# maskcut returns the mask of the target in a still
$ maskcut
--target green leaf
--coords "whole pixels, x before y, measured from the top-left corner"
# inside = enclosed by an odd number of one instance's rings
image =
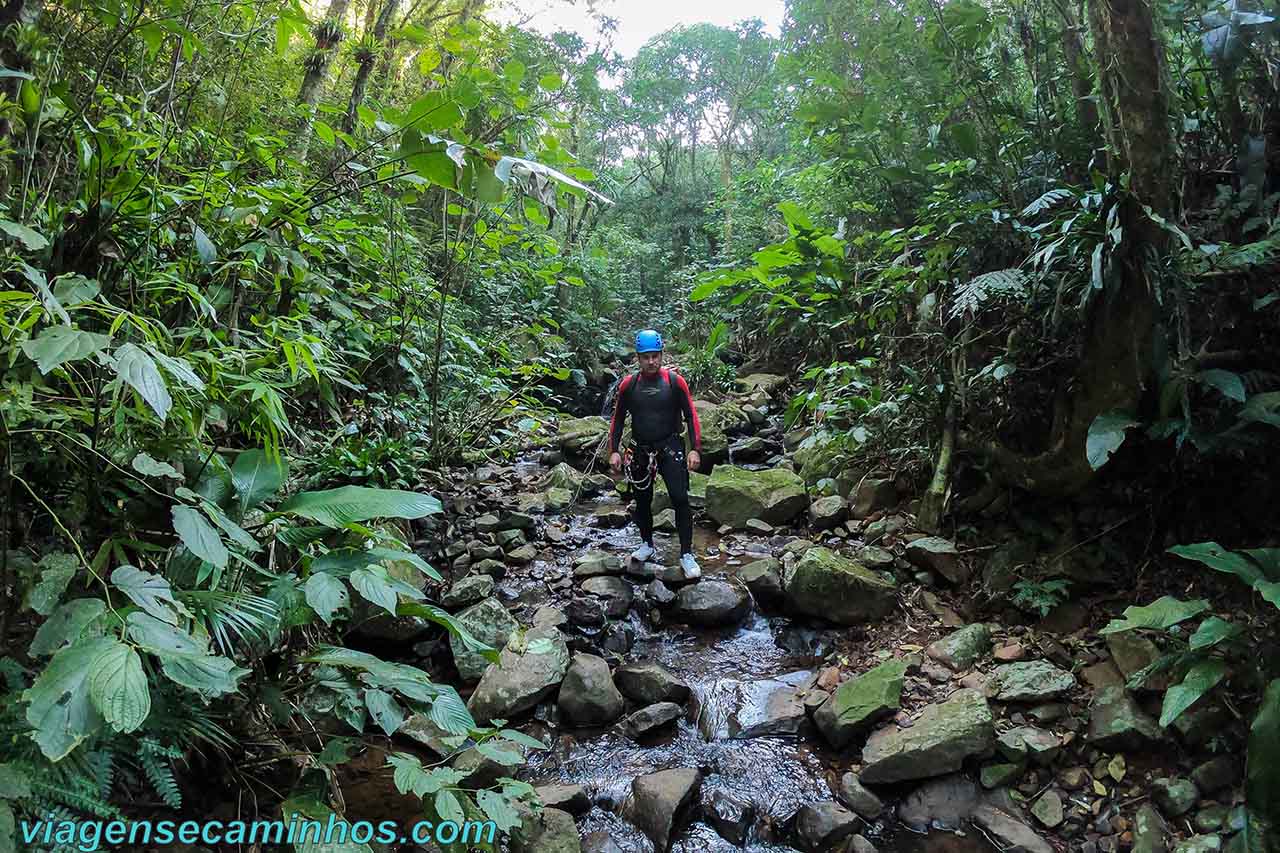
[[[501,738],[533,749],[544,750],[549,748],[545,743],[520,731],[503,729],[499,734]]]
[[[229,554],[217,530],[197,509],[185,505],[177,505],[172,508],[172,514],[174,527],[184,545],[196,556],[220,569],[225,569],[229,558]]]
[[[466,778],[467,773],[450,767],[442,767],[426,770],[417,757],[403,753],[396,753],[388,757],[388,763],[394,768],[393,780],[398,790],[403,794],[412,793],[419,797],[434,794],[447,787],[457,784]]]
[[[31,792],[30,779],[25,772],[15,765],[9,764],[0,764],[0,799],[20,799],[30,796]]]
[[[331,527],[340,528],[349,523],[365,521],[376,518],[392,518],[415,519],[441,512],[441,503],[428,495],[405,491],[353,486],[345,486],[328,490],[304,492],[292,497],[278,508],[278,512],[300,516]]]
[[[442,60],[441,52],[429,47],[424,49],[419,53],[418,60],[419,71],[422,75],[427,76],[438,67]]]
[[[86,628],[105,612],[106,606],[103,600],[96,598],[82,598],[69,601],[59,606],[37,631],[28,650],[29,655],[40,657],[54,654],[78,640]]]
[[[64,274],[55,279],[52,288],[53,297],[65,307],[74,307],[93,300],[101,291],[101,285],[97,280],[87,278],[78,274]]]
[[[137,730],[150,714],[151,702],[146,676],[143,670],[141,659],[133,648],[113,640],[111,646],[103,650],[93,663],[93,671],[88,680],[89,693],[94,705],[116,732],[127,733]]]
[[[331,624],[336,611],[349,606],[349,596],[345,584],[334,576],[321,572],[315,572],[309,578],[304,588],[306,602],[327,625]]]
[[[241,516],[250,509],[256,507],[280,489],[288,477],[288,466],[282,454],[273,456],[260,449],[243,451],[236,458],[231,469],[231,477],[235,488]]]
[[[1125,430],[1139,424],[1125,413],[1112,412],[1098,415],[1090,426],[1086,441],[1086,451],[1088,462],[1093,470],[1097,470],[1106,464],[1113,452],[1120,447],[1125,438]]]
[[[35,362],[42,375],[46,375],[51,371],[63,364],[88,357],[106,348],[110,343],[111,339],[109,335],[88,332],[63,325],[46,327],[36,338],[25,341],[21,344],[22,351]]]
[[[352,586],[368,601],[387,610],[391,615],[395,616],[398,599],[395,588],[391,584],[384,570],[380,575],[375,569],[363,568],[352,572],[350,579]]]
[[[213,655],[166,654],[159,654],[164,674],[177,684],[196,691],[207,698],[237,692],[239,679],[250,674],[250,670],[236,666],[234,661],[225,657]]]
[[[1228,672],[1225,663],[1216,659],[1210,659],[1193,666],[1181,683],[1171,688],[1166,692],[1159,722],[1161,727],[1166,727],[1223,679]]]
[[[158,619],[145,612],[135,611],[130,613],[126,620],[127,632],[130,639],[140,647],[157,654],[200,655],[207,654],[208,648],[207,644],[186,631]]]
[[[547,91],[553,91],[563,87],[563,80],[560,74],[555,72],[548,72],[540,77],[538,81],[539,87]]]
[[[475,749],[482,755],[504,766],[516,766],[522,764],[525,759],[521,753],[490,742],[484,742],[476,745]]]
[[[471,713],[454,688],[443,684],[438,695],[433,699],[428,715],[431,720],[450,734],[466,734],[476,728],[476,723]]]
[[[310,795],[293,797],[281,804],[281,812],[284,823],[291,824],[296,820],[298,826],[305,826],[307,822],[313,822],[322,828],[321,832],[299,832],[294,845],[297,853],[373,853],[368,844],[352,841],[352,826],[346,820]],[[334,827],[330,836],[323,828],[330,826]]]
[[[212,521],[238,545],[246,551],[252,553],[259,551],[261,547],[255,538],[232,520],[218,507],[214,504],[202,501],[201,508]]]
[[[441,820],[461,824],[465,819],[465,814],[455,794],[450,790],[446,789],[437,792],[434,803],[436,811]]]
[[[405,720],[405,712],[392,696],[381,690],[374,688],[365,689],[365,700],[371,717],[387,736],[391,736],[398,730]]]
[[[1189,641],[1189,646],[1192,651],[1210,648],[1224,641],[1235,638],[1244,632],[1244,627],[1214,616],[1203,621]]]
[[[333,145],[336,139],[334,131],[328,124],[316,118],[313,123],[314,130],[319,138],[327,145]]]
[[[27,226],[0,218],[0,229],[12,237],[21,241],[26,248],[33,251],[41,251],[49,245],[48,240],[43,236]]]
[[[1209,609],[1208,603],[1203,600],[1183,601],[1170,596],[1164,596],[1149,605],[1143,606],[1130,606],[1124,610],[1124,620],[1111,620],[1109,624],[1099,632],[1102,636],[1142,628],[1163,630],[1200,614]]]
[[[523,824],[519,814],[506,797],[495,791],[483,789],[477,792],[476,799],[479,806],[488,818],[495,823],[499,832],[505,833]]]
[[[27,604],[36,612],[44,616],[50,616],[78,570],[78,563],[72,555],[61,553],[55,553],[44,556],[37,566],[41,569],[40,579],[28,594]]]
[[[1245,787],[1245,798],[1251,812],[1260,815],[1280,815],[1280,679],[1275,679],[1268,684],[1256,715],[1251,725],[1247,751]]]
[[[139,569],[131,565],[125,564],[118,567],[111,575],[111,582],[148,613],[160,620],[173,625],[177,625],[177,614],[190,615],[184,606],[174,598],[170,585],[167,579]]]
[[[1237,402],[1244,402],[1247,396],[1245,385],[1237,373],[1220,369],[1211,369],[1199,372],[1196,376],[1197,380],[1216,389],[1226,397]]]
[[[125,343],[114,352],[113,368],[123,381],[133,387],[163,422],[172,406],[172,399],[168,391],[166,382],[158,369],[154,360],[142,349],[131,343]]]
[[[1167,552],[1186,559],[1198,561],[1217,571],[1235,575],[1250,586],[1265,578],[1262,571],[1249,560],[1237,552],[1232,552],[1215,542],[1210,541],[1170,547]]]
[[[517,59],[510,59],[504,64],[502,72],[504,78],[518,85],[523,79],[526,72],[526,68],[525,64]]]
[[[47,759],[56,762],[65,757],[82,742],[100,729],[102,721],[92,702],[86,681],[94,671],[95,662],[103,652],[119,642],[112,638],[99,637],[81,640],[57,653],[22,697],[27,704],[26,720],[36,731],[31,735]]]
[[[156,460],[148,454],[144,452],[139,454],[132,460],[132,468],[145,476],[162,476],[183,481],[183,476],[169,463]]]

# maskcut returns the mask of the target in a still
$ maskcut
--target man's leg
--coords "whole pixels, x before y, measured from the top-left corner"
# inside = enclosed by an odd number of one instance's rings
[[[640,532],[642,544],[631,556],[637,560],[646,560],[654,555],[652,504],[654,484],[650,479],[646,488],[634,490],[635,505],[633,511],[633,518]],[[634,453],[630,470],[630,478],[634,481],[644,481],[648,479],[649,455],[637,448]]]
[[[678,437],[668,445],[659,462],[659,470],[666,484],[675,514],[678,534],[680,543],[681,565],[688,577],[699,577],[700,570],[693,556],[692,537],[692,511],[688,495],[690,479],[683,445]]]

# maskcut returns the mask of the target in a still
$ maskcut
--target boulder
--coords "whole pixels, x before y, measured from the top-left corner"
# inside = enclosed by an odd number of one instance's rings
[[[595,450],[609,430],[609,421],[599,415],[582,418],[570,418],[562,420],[559,425],[559,431],[554,441],[567,454],[580,458],[590,456]]]
[[[657,853],[667,853],[672,836],[687,822],[690,805],[696,802],[702,778],[701,770],[689,768],[678,768],[660,771],[635,778],[632,783],[632,803],[634,810],[634,822],[652,842]]]
[[[764,373],[754,373],[735,380],[735,384],[742,390],[748,393],[761,391],[771,396],[782,389],[786,384],[787,378],[781,375]]]
[[[880,798],[865,788],[858,778],[856,773],[846,772],[841,778],[840,785],[836,796],[866,821],[874,821],[884,810],[884,805]]]
[[[944,664],[954,671],[962,671],[971,668],[980,658],[991,650],[991,632],[986,624],[976,623],[957,630],[930,645],[926,650],[928,656]]]
[[[794,451],[793,458],[799,475],[807,488],[816,489],[819,482],[832,479],[835,487],[832,493],[846,498],[864,473],[854,464],[845,438],[830,432],[820,432],[801,441]]]
[[[1040,660],[1007,664],[996,667],[992,674],[990,686],[999,701],[1041,702],[1063,695],[1076,687],[1076,680],[1072,674],[1055,666],[1047,661]]]
[[[519,624],[497,598],[487,598],[457,614],[457,621],[477,640],[495,649],[502,649]],[[482,677],[490,663],[480,652],[468,650],[457,636],[450,634],[450,645],[458,672],[465,682],[474,682]]]
[[[677,593],[671,619],[694,625],[709,627],[735,625],[741,622],[750,610],[750,596],[742,585],[721,580],[709,579],[684,587]]]
[[[934,536],[928,536],[911,541],[906,547],[905,556],[912,565],[935,572],[954,584],[961,584],[968,580],[970,571],[966,564],[961,561],[954,543],[949,540]]]
[[[799,809],[795,817],[795,827],[798,846],[812,853],[827,853],[838,848],[841,842],[853,835],[859,826],[859,820],[853,812],[836,802],[829,801],[815,804],[806,804]]]
[[[440,600],[443,607],[450,609],[468,606],[479,602],[492,594],[495,584],[491,576],[481,575],[469,575],[455,582],[447,592],[443,594]]]
[[[625,705],[623,697],[613,682],[608,664],[604,659],[594,655],[581,653],[575,655],[560,686],[557,703],[565,719],[578,726],[598,726],[610,724],[622,715]]]
[[[785,599],[790,609],[797,613],[845,625],[856,625],[885,616],[896,606],[896,583],[876,574],[855,561],[841,556],[826,548],[816,546],[806,549],[801,557],[784,572],[783,582]]]
[[[583,787],[576,784],[552,784],[536,787],[536,792],[539,800],[544,807],[558,809],[575,816],[580,816],[591,809],[591,801]]]
[[[1165,737],[1155,720],[1141,710],[1131,695],[1122,686],[1108,686],[1097,690],[1090,706],[1090,720],[1086,741],[1094,747],[1107,751],[1136,751],[1152,748]]]
[[[636,711],[624,719],[621,724],[621,729],[626,736],[633,739],[638,739],[682,717],[684,712],[681,706],[673,702],[658,702]]]
[[[751,436],[734,441],[729,448],[729,459],[730,463],[743,462],[756,462],[767,458],[770,454],[770,443],[759,436]]]
[[[774,678],[740,682],[735,686],[735,697],[728,715],[728,734],[730,738],[739,739],[773,736],[796,736],[807,718],[801,687],[812,678],[809,671],[798,671]]]
[[[713,471],[706,489],[706,513],[719,524],[729,525],[736,529],[743,529],[749,519],[757,518],[772,524],[786,524],[806,509],[808,502],[803,483],[793,472],[780,468],[751,471],[734,466],[718,465]]]
[[[706,491],[710,476],[693,470],[689,475],[689,498],[690,506],[696,509],[706,507]],[[654,491],[652,506],[652,511],[656,514],[673,507],[664,481],[659,475]]]
[[[890,508],[897,500],[897,493],[893,479],[882,478],[864,478],[857,487],[850,499],[850,517],[856,519],[864,519],[878,510]]]
[[[859,736],[869,731],[877,722],[895,712],[900,706],[900,698],[908,663],[901,659],[893,659],[846,681],[837,688],[814,715],[814,722],[828,742],[838,748],[843,748]]]
[[[716,790],[712,795],[704,810],[706,820],[722,838],[739,847],[745,847],[749,831],[755,820],[755,807],[750,803],[736,798],[722,790]]]
[[[634,596],[634,591],[630,583],[618,577],[602,576],[590,578],[583,582],[581,587],[584,592],[594,595],[604,600],[605,604],[606,615],[611,618],[619,618],[626,615],[631,606]]]
[[[522,804],[516,809],[522,820],[521,825],[512,831],[510,841],[510,853],[581,853],[581,845],[573,816],[556,808],[544,808],[537,816],[527,807]]]
[[[634,663],[618,667],[614,674],[615,683],[623,694],[637,703],[648,705],[663,702],[671,702],[681,704],[689,700],[690,688],[662,665],[655,663]]]
[[[847,514],[847,506],[843,498],[837,496],[820,497],[809,506],[809,518],[811,526],[816,530],[830,530],[843,522]]]
[[[756,601],[767,606],[774,605],[782,601],[783,591],[781,576],[781,563],[773,557],[767,557],[747,564],[737,570],[736,575],[747,587]]]
[[[909,794],[900,804],[897,811],[899,819],[915,832],[926,832],[932,829],[959,830],[963,825],[979,802],[979,788],[968,778],[958,773],[929,781]]]
[[[555,627],[543,625],[534,627],[526,632],[516,630],[501,652],[499,663],[488,667],[468,701],[467,705],[477,723],[482,725],[496,718],[511,720],[514,716],[532,708],[552,693],[565,677],[569,666],[569,653],[563,636]]]
[[[899,728],[892,724],[873,733],[862,751],[862,769],[860,777],[864,783],[886,783],[933,777],[958,770],[966,758],[986,754],[991,750],[995,738],[992,714],[985,698],[977,691],[964,688],[945,701],[925,707],[909,728]]]

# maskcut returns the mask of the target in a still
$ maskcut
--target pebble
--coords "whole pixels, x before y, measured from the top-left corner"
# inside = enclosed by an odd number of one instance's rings
[[[993,656],[997,661],[1006,662],[1015,662],[1023,660],[1026,655],[1025,650],[1021,643],[1014,642],[997,646],[993,652]]]

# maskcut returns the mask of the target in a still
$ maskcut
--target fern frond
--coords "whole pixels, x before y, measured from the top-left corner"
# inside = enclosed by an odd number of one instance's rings
[[[182,809],[182,796],[172,769],[172,761],[182,757],[181,751],[161,744],[153,738],[145,737],[140,741],[138,754],[139,762],[148,780],[164,803],[175,810]]]
[[[1051,208],[1064,200],[1075,197],[1075,193],[1069,189],[1057,188],[1048,191],[1030,203],[1021,211],[1020,216],[1025,217],[1033,216]]]
[[[4,678],[8,692],[15,693],[22,691],[28,686],[25,671],[21,665],[11,658],[5,657],[0,659],[0,674]]]
[[[984,307],[984,303],[995,297],[1010,299],[1025,297],[1028,292],[1027,283],[1028,277],[1018,267],[989,272],[978,276],[967,283],[959,287],[952,305],[950,315],[953,318],[964,313],[975,313]]]
[[[1280,254],[1280,235],[1274,235],[1263,240],[1232,247],[1224,251],[1219,258],[1219,265],[1229,269],[1237,269],[1264,264],[1276,259]]]

